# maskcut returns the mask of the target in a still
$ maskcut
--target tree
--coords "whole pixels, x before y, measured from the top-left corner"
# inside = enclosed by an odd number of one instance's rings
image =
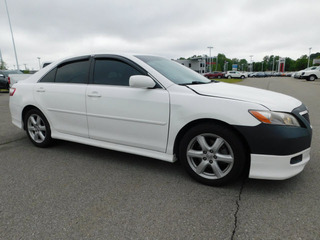
[[[240,59],[239,63],[240,67],[240,70],[243,71],[247,69],[248,65],[248,63],[246,59]]]
[[[285,71],[294,71],[296,66],[296,62],[292,59],[287,57],[286,59],[285,57]]]
[[[0,65],[0,69],[3,70],[7,70],[6,63],[3,61],[1,61]]]
[[[306,68],[307,68],[308,62],[308,56],[306,55],[301,56],[299,59],[296,60],[296,65],[295,70],[297,71],[302,70]]]

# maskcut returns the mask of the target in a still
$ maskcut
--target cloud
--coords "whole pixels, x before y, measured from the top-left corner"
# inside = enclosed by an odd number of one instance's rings
[[[198,1],[184,0],[167,0],[157,1],[135,0],[121,0],[117,1],[105,0],[78,1],[64,0],[49,1],[45,0],[9,0],[8,5],[20,64],[26,63],[28,67],[37,69],[38,65],[37,57],[41,57],[41,61],[49,61],[67,56],[87,53],[130,52],[147,53],[161,55],[169,58],[188,57],[194,55],[209,54],[208,46],[213,46],[212,55],[222,53],[231,58],[244,58],[249,59],[249,55],[254,55],[254,60],[258,61],[262,60],[263,56],[272,54],[291,57],[295,59],[308,52],[308,47],[313,47],[313,52],[320,51],[320,30],[317,26],[320,19],[320,2],[315,0],[298,1],[292,0],[275,1],[235,0],[226,1],[218,0],[202,0]],[[1,0],[0,5],[0,47],[4,59],[12,68],[15,63],[9,27],[4,5]]]

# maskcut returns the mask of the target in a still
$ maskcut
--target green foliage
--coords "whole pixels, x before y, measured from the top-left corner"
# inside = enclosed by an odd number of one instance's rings
[[[7,64],[3,61],[1,61],[0,65],[0,69],[3,70],[7,70],[6,65]]]
[[[218,65],[212,65],[212,71],[228,71],[232,70],[232,64],[238,64],[238,70],[245,71],[249,71],[249,62],[245,59],[241,59],[235,58],[231,59],[227,58],[224,54],[218,53],[218,62],[213,56],[213,60]],[[276,71],[278,62],[281,56],[269,55],[271,56],[267,56],[263,57],[263,61],[259,62],[253,62],[253,71],[257,72],[264,71]],[[304,55],[296,60],[294,60],[288,57],[285,58],[285,71],[298,71],[306,68],[308,64],[308,55]],[[313,59],[320,59],[320,52],[310,54],[310,66],[312,66]],[[195,55],[187,59],[190,59],[200,57]],[[186,58],[181,57],[180,60],[184,60]]]

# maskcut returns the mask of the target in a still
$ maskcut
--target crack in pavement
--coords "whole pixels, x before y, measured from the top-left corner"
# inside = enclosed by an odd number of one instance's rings
[[[238,197],[238,199],[236,201],[236,206],[237,206],[236,210],[234,214],[234,228],[232,232],[231,240],[235,240],[234,239],[238,225],[238,213],[240,209],[240,205],[241,197],[244,187],[245,183],[247,179],[244,179],[242,182],[242,183]]]
[[[0,142],[0,146],[9,144],[15,142],[20,141],[28,137],[25,136],[17,139],[16,139],[5,142]]]

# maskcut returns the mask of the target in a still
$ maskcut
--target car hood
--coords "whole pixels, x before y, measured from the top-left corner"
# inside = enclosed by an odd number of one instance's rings
[[[290,96],[271,91],[250,87],[232,84],[224,83],[218,83],[205,84],[193,85],[188,85],[189,88],[193,90],[197,93],[201,95],[231,99],[249,102],[259,104],[264,106],[273,111],[278,111],[291,112],[295,108],[301,105],[303,103],[298,100]]]

